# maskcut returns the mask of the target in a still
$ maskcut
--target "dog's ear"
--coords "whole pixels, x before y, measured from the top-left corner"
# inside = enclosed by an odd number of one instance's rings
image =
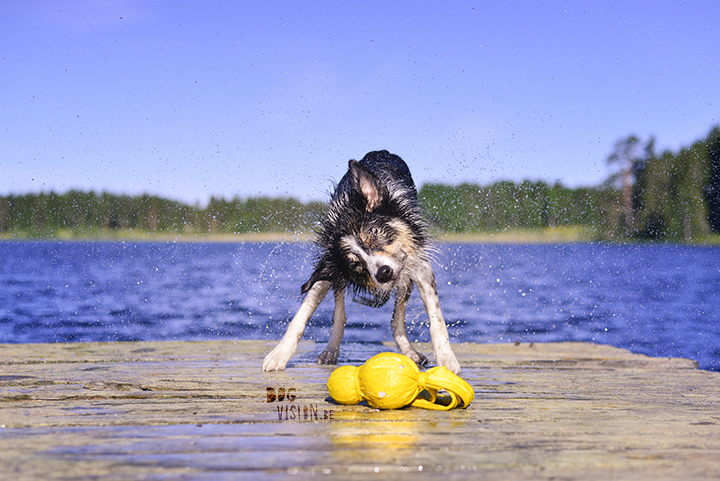
[[[310,289],[316,282],[324,280],[329,281],[333,278],[331,264],[328,260],[328,256],[324,256],[326,257],[321,258],[317,264],[316,267],[309,280],[301,286],[301,294],[306,294]]]
[[[321,280],[318,271],[316,270],[311,276],[309,280],[301,286],[301,294],[306,294],[315,283],[319,280]]]
[[[349,164],[350,179],[355,190],[360,193],[365,201],[366,211],[371,212],[380,206],[387,199],[388,193],[387,189],[381,181],[370,171],[358,162],[350,159]]]

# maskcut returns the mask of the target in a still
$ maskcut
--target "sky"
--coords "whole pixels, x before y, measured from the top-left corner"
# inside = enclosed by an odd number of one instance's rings
[[[606,160],[616,141],[634,133],[644,140],[655,137],[658,150],[677,150],[704,137],[720,120],[720,13],[715,0],[688,2],[477,1],[257,2],[169,2],[134,0],[0,0],[0,195],[79,190],[135,195],[151,194],[202,206],[214,197],[294,197],[304,201],[325,199],[347,168],[347,161],[384,148],[406,160],[417,184],[539,180],[574,187],[599,185],[610,175]]]

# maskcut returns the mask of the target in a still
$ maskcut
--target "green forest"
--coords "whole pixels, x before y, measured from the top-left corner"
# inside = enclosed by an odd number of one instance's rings
[[[457,185],[423,184],[418,192],[420,203],[434,230],[439,232],[463,234],[570,227],[582,229],[591,240],[709,241],[720,233],[720,126],[713,128],[707,136],[676,152],[669,151],[657,152],[655,138],[643,141],[633,134],[618,140],[607,160],[612,173],[603,185],[572,189],[556,183],[526,181],[519,183],[504,181],[485,186],[469,183]],[[293,198],[212,198],[204,208],[154,196],[132,196],[90,192],[71,191],[61,194],[51,192],[0,197],[0,234],[1,238],[110,237],[119,232],[129,232],[180,234],[309,233],[323,212],[324,204],[320,202],[303,203]]]

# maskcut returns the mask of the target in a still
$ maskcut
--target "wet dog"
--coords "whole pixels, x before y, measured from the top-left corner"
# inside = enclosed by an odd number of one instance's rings
[[[263,365],[264,371],[283,370],[302,337],[307,322],[332,287],[335,304],[329,343],[317,362],[323,364],[336,364],[346,322],[345,295],[348,290],[356,302],[375,307],[383,306],[395,292],[395,303],[391,324],[394,338],[401,352],[420,365],[426,364],[426,358],[413,347],[406,334],[405,311],[413,286],[417,286],[429,318],[431,339],[437,364],[459,374],[460,366],[451,348],[447,328],[441,312],[434,276],[428,253],[429,243],[426,222],[421,215],[417,200],[417,192],[407,165],[401,158],[386,151],[369,152],[361,161],[350,160],[348,171],[337,185],[318,230],[316,242],[320,250],[314,271],[301,290],[306,296],[279,344],[266,356]]]

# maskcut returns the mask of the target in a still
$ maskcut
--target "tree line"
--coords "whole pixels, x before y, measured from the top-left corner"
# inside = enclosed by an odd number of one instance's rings
[[[204,208],[154,196],[131,196],[89,192],[70,191],[64,194],[47,193],[0,197],[0,233],[18,233],[30,236],[50,236],[59,231],[81,234],[90,232],[109,233],[115,231],[132,230],[153,233],[183,233],[188,234],[219,233],[284,232],[297,233],[310,232],[324,211],[325,204],[320,202],[302,203],[296,199],[268,198],[231,199],[213,198]],[[456,186],[428,184],[422,186],[418,194],[421,206],[432,226],[439,231],[458,233],[497,231],[509,229],[533,229],[557,226],[596,226],[602,224],[604,205],[619,196],[613,189],[590,188],[570,189],[558,183],[551,186],[541,182],[499,182],[485,187],[467,183]]]
[[[644,143],[636,136],[631,135],[617,142],[607,162],[617,166],[616,171],[606,183],[621,192],[621,202],[610,211],[609,221],[616,236],[621,236],[657,240],[685,240],[700,239],[712,234],[720,233],[720,126],[715,126],[706,137],[676,152],[668,150],[657,152],[654,136]]]
[[[90,232],[110,233],[114,231],[131,230],[153,233],[184,233],[189,234],[212,233],[288,232],[305,232],[310,230],[324,209],[324,204],[318,202],[302,203],[298,200],[261,197],[246,199],[235,198],[231,200],[212,198],[205,208],[155,196],[131,196],[106,193],[82,192],[73,190],[63,194],[47,193],[0,197],[0,233],[19,233],[31,236],[47,236],[61,230],[79,234]]]
[[[457,186],[430,183],[421,187],[419,196],[428,216],[442,230],[457,233],[571,226],[581,226],[595,240],[626,240],[630,239],[684,241],[702,240],[720,232],[720,126],[716,126],[703,138],[677,152],[669,150],[657,152],[655,137],[643,142],[634,134],[617,141],[606,161],[613,171],[605,183],[597,187],[570,189],[559,183],[552,185],[542,182],[501,182],[488,186],[464,183]]]
[[[494,232],[517,229],[540,229],[565,226],[582,227],[596,240],[644,239],[677,241],[702,239],[711,234],[720,232],[720,127],[714,127],[706,137],[677,152],[668,151],[656,152],[654,137],[643,143],[635,134],[618,140],[607,160],[613,172],[604,184],[594,187],[568,188],[560,183],[503,181],[484,186],[470,183],[451,185],[430,183],[422,186],[418,193],[421,206],[434,228],[440,231],[456,233]],[[155,196],[133,196],[74,191],[62,194],[46,193],[0,197],[0,233],[33,236],[47,236],[62,231],[79,234],[90,232],[108,233],[124,230],[144,231],[150,233],[227,233],[280,232],[299,233],[310,232],[324,211],[324,202],[303,203],[293,198],[212,198],[205,208]]]
[[[615,189],[602,187],[573,189],[563,186],[560,182],[550,185],[542,181],[536,182],[526,181],[519,183],[503,181],[488,186],[466,183],[455,186],[440,184],[424,184],[419,191],[419,199],[430,222],[442,231],[457,233],[467,233],[510,230],[515,229],[542,229],[550,227],[581,226],[591,229],[596,238],[611,237],[606,221],[609,208],[617,202],[619,195]]]

